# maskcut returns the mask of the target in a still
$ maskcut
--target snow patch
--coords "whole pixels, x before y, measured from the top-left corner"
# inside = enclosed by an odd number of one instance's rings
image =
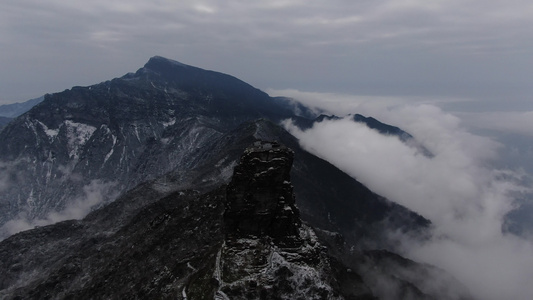
[[[216,292],[214,299],[217,300],[230,300],[230,299],[224,292],[219,290],[219,291]]]
[[[141,142],[137,126],[136,124],[133,125],[134,129],[134,132],[136,137],[139,142]]]
[[[162,122],[162,125],[166,128],[175,124],[176,120],[175,118],[171,118],[168,122]]]
[[[103,165],[104,164],[105,164],[109,158],[110,158],[114,151],[114,147],[115,147],[117,141],[117,137],[111,134],[112,140],[113,140],[113,144],[110,150],[106,155],[104,159]]]
[[[86,144],[93,134],[96,129],[95,127],[85,124],[81,123],[77,123],[67,119],[64,123],[67,129],[67,147],[69,154],[71,158],[79,158],[79,150],[82,146]]]
[[[320,289],[332,292],[332,288],[322,280],[319,272],[314,268],[304,265],[300,265],[288,262],[280,253],[274,252],[270,259],[272,269],[277,270],[283,267],[288,268],[293,274],[290,278],[290,283],[294,289],[296,298],[301,297],[305,297],[308,295],[313,294],[312,290]]]
[[[36,120],[41,126],[46,135],[51,139],[53,139],[57,136],[59,132],[59,128],[57,129],[49,129],[45,124],[40,121]]]
[[[215,278],[219,283],[219,284],[222,283],[221,274],[221,267],[220,269],[221,260],[222,250],[225,246],[225,241],[224,241],[222,246],[220,250],[219,250],[217,254],[215,266],[215,270],[213,275]]]
[[[195,271],[196,273],[197,269],[193,267],[190,263],[191,262],[187,262],[187,267],[193,271]]]
[[[233,161],[225,167],[220,170],[220,172],[221,178],[225,179],[229,179],[230,178],[233,176],[234,168],[237,166],[238,162],[234,160],[235,161]]]

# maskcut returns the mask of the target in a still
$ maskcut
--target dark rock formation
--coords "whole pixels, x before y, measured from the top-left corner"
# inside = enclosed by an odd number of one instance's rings
[[[226,210],[224,216],[227,235],[237,237],[256,236],[260,237],[266,235],[278,240],[297,235],[300,223],[299,213],[296,207],[293,192],[293,188],[290,182],[290,171],[292,167],[294,152],[276,142],[268,142],[256,141],[253,146],[246,149],[239,163],[235,168],[232,180],[228,185]]]
[[[301,222],[290,180],[290,172],[295,152],[276,142],[257,141],[246,149],[234,171],[233,177],[227,188],[224,218],[226,238],[217,256],[214,272],[218,287],[214,299],[373,299],[369,288],[364,283],[359,275],[346,276],[346,267],[328,255],[312,229]]]

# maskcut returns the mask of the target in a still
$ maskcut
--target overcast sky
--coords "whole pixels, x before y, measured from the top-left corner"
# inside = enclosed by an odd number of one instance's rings
[[[47,93],[61,91],[76,85],[90,85],[113,78],[138,69],[152,56],[161,55],[184,63],[231,74],[261,89],[294,89],[302,91],[381,96],[447,97],[477,101],[456,103],[450,108],[468,111],[491,110],[532,110],[533,68],[533,2],[524,0],[497,1],[493,0],[357,0],[308,1],[292,0],[254,1],[187,1],[167,0],[143,1],[102,1],[17,0],[0,2],[0,103],[23,101]]]

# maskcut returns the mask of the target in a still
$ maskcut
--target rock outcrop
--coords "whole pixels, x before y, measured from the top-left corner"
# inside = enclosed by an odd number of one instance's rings
[[[225,240],[217,256],[214,274],[217,284],[215,299],[358,299],[371,298],[371,292],[356,274],[349,275],[346,268],[329,256],[312,229],[301,222],[290,180],[290,173],[294,155],[292,150],[276,142],[257,141],[250,147],[246,149],[234,171],[233,177],[227,188],[224,218]],[[194,291],[194,283],[189,290]]]
[[[301,223],[298,210],[295,205],[293,190],[290,180],[290,173],[294,155],[293,151],[275,142],[268,142],[256,141],[253,146],[246,149],[239,164],[235,168],[233,177],[227,189],[227,201],[224,219],[227,235],[232,238],[256,236],[257,237],[268,236],[280,242],[295,241]]]

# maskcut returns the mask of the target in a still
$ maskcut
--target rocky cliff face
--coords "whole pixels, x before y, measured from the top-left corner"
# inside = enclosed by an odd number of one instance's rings
[[[246,149],[244,154],[241,158],[240,164],[235,168],[232,180],[228,185],[226,211],[224,215],[227,235],[235,238],[253,236],[268,236],[278,241],[282,240],[288,242],[291,236],[297,236],[300,223],[299,213],[295,205],[293,190],[290,180],[290,173],[294,155],[293,151],[275,142],[265,142],[257,141],[253,146]]]
[[[371,297],[371,292],[357,275],[351,279],[351,289],[343,288],[341,283],[346,283],[348,277],[336,277],[337,272],[346,272],[343,267],[336,270],[334,265],[312,229],[301,222],[292,189],[290,174],[294,152],[276,142],[257,141],[250,147],[246,149],[235,169],[233,177],[227,188],[226,195],[226,206],[224,214],[225,239],[217,257],[214,275],[218,283],[215,296],[221,299],[340,299],[358,297]]]

